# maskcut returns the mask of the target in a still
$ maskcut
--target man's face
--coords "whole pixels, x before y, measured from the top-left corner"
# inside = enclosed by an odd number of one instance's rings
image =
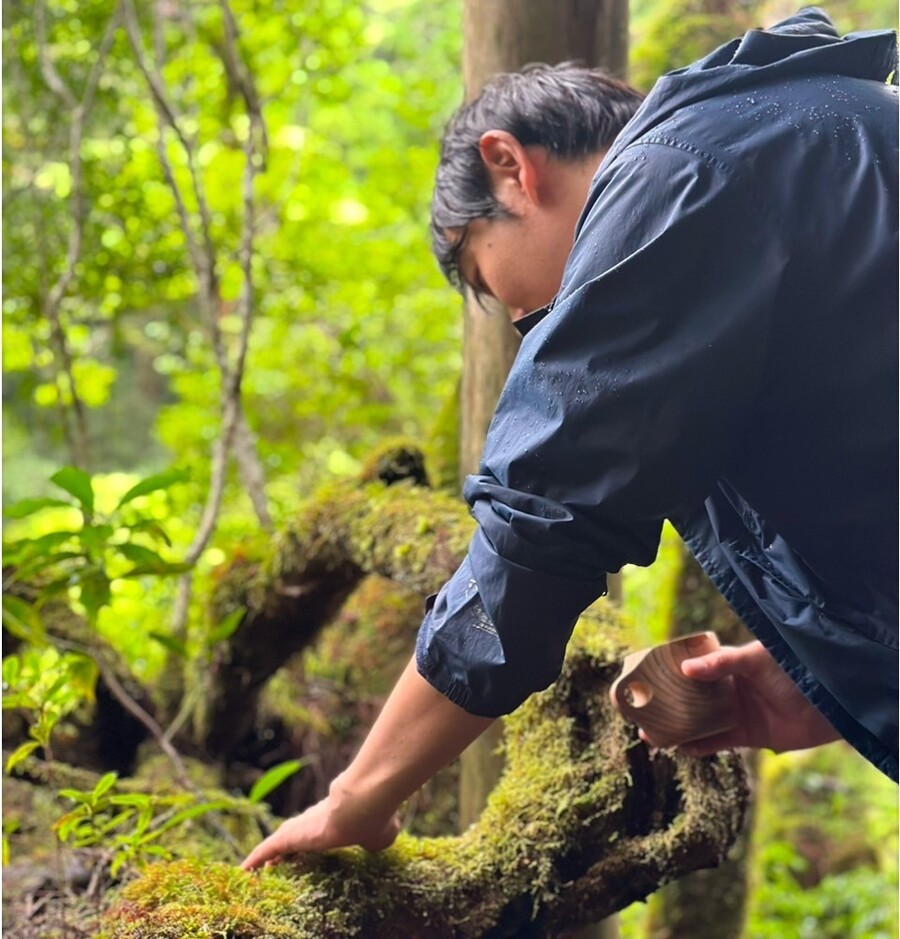
[[[559,290],[565,265],[573,244],[575,228],[593,176],[603,155],[602,150],[576,161],[555,160],[540,146],[523,147],[512,135],[503,131],[490,131],[481,136],[480,147],[485,167],[492,184],[494,198],[508,211],[504,217],[475,219],[464,232],[447,232],[464,239],[459,254],[459,268],[464,281],[477,293],[493,296],[507,306],[514,321],[550,303]]]
[[[547,218],[538,213],[531,213],[527,215],[492,219],[477,219],[469,224],[460,254],[460,271],[466,283],[478,294],[494,297],[509,308],[512,319],[516,320],[549,303],[558,292],[565,264],[572,245],[576,218]]]

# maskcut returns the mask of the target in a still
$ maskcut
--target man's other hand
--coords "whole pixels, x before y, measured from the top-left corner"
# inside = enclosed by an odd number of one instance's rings
[[[723,647],[710,653],[685,660],[682,664],[682,672],[686,677],[700,681],[712,681],[733,676],[737,697],[738,723],[729,731],[682,745],[679,752],[696,757],[710,755],[725,749],[738,747],[767,748],[777,752],[809,748],[840,739],[840,735],[804,696],[777,664],[759,641],[737,647]],[[641,732],[644,742],[653,743]]]

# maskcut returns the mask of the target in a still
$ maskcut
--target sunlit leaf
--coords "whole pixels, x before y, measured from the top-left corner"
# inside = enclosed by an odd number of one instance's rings
[[[101,798],[116,782],[119,776],[114,772],[110,772],[103,775],[94,788],[92,795],[95,802]]]
[[[230,637],[236,630],[240,624],[246,612],[246,608],[240,607],[227,615],[211,632],[208,640],[210,645],[216,644]]]
[[[310,763],[310,759],[295,759],[277,765],[269,770],[254,783],[248,795],[249,802],[256,803],[261,801],[284,781]]]
[[[21,519],[48,508],[62,507],[73,508],[72,504],[63,500],[48,498],[34,498],[32,499],[24,499],[3,508],[3,514],[7,517],[13,519]]]
[[[41,616],[34,606],[18,597],[8,594],[4,594],[2,600],[2,622],[7,631],[21,640],[32,645],[41,645],[46,643],[46,636],[43,622]]]
[[[41,747],[42,743],[35,741],[28,741],[17,748],[9,757],[6,764],[6,772],[9,773],[18,765],[36,750]]]
[[[92,515],[94,508],[94,495],[91,477],[84,471],[76,467],[69,466],[60,470],[51,477],[50,481],[71,494],[78,500],[87,516]]]
[[[190,471],[186,469],[174,469],[148,477],[139,482],[125,493],[117,505],[117,509],[137,498],[159,490],[168,489],[174,484],[187,481],[190,477]]]

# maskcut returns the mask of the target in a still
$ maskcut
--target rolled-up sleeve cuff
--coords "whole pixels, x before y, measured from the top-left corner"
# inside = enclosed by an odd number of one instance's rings
[[[445,696],[471,714],[495,718],[515,710],[531,694],[548,686],[559,674],[567,643],[578,614],[606,589],[603,576],[589,585],[527,570],[494,555],[489,564],[477,533],[468,555],[455,574],[435,597],[429,598],[416,646],[417,668],[422,677]],[[487,596],[475,574],[475,557],[481,562]]]
[[[457,571],[437,595],[427,598],[425,616],[417,637],[416,656],[418,671],[430,684],[452,701],[471,713],[487,716],[499,716],[502,711],[494,713],[490,706],[486,711],[484,671],[503,664],[503,652],[496,629],[485,611],[467,556]]]

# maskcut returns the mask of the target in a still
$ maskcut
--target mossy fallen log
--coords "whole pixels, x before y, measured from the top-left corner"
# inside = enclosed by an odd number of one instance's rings
[[[266,936],[290,939],[417,939],[481,939],[561,937],[645,897],[663,883],[721,860],[739,829],[748,796],[742,764],[736,755],[703,760],[658,755],[653,759],[630,727],[611,711],[607,691],[618,672],[623,647],[616,641],[616,615],[606,610],[599,619],[585,616],[575,633],[561,677],[549,690],[534,696],[506,721],[507,768],[479,821],[458,838],[418,839],[402,835],[392,848],[376,856],[355,849],[302,857],[273,870],[249,875],[229,866],[187,861],[154,865],[128,887],[106,916],[103,935],[111,939],[180,939],[221,934],[237,939]]]

